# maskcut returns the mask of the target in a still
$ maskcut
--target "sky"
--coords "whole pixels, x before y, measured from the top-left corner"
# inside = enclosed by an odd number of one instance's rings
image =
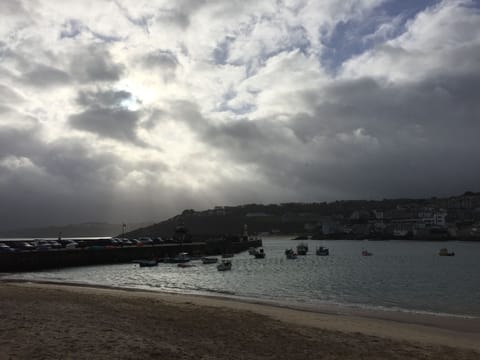
[[[478,0],[343,0],[177,0],[0,0],[0,229],[99,221],[113,222],[160,221],[190,207],[199,211],[219,205],[238,205],[248,203],[313,202],[353,199],[446,196],[480,190],[480,4]]]

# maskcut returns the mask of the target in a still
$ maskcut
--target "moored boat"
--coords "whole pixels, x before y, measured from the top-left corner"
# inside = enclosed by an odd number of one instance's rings
[[[286,258],[289,259],[295,259],[297,258],[297,254],[295,253],[293,249],[286,249],[285,252]]]
[[[453,252],[449,252],[447,248],[441,248],[439,252],[439,256],[455,256],[455,253]]]
[[[253,254],[256,259],[260,259],[265,258],[265,254],[266,255],[263,248],[261,248]]]
[[[173,258],[168,258],[164,260],[165,262],[170,263],[185,263],[190,261],[191,259],[188,253],[186,252],[182,252]]]
[[[297,254],[300,255],[306,255],[308,251],[308,244],[306,244],[302,242],[298,245],[297,246]]]
[[[214,257],[202,257],[201,259],[203,264],[211,264],[216,263],[218,262],[218,258]]]
[[[366,250],[362,250],[362,256],[371,256],[374,255]]]
[[[150,260],[142,259],[140,260],[135,260],[131,262],[139,264],[140,267],[151,267],[159,265],[157,260]]]
[[[316,255],[321,256],[328,256],[329,254],[329,249],[325,247],[321,246],[316,249]]]
[[[229,260],[222,260],[220,264],[217,265],[217,270],[220,271],[224,271],[231,270],[232,266],[232,262]]]

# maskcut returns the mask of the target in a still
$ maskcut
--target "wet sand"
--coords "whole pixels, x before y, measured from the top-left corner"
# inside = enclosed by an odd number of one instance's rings
[[[340,312],[333,307],[315,311],[211,297],[67,285],[18,282],[0,282],[0,359],[134,359],[141,358],[164,359],[408,359],[480,359],[480,319],[456,318],[398,313],[350,310]]]

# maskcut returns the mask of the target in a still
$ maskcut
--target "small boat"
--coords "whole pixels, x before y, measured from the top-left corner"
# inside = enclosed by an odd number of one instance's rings
[[[439,252],[439,256],[455,256],[455,253],[453,252],[448,252],[448,249],[446,248],[441,248]]]
[[[301,243],[298,245],[297,246],[297,254],[300,255],[306,255],[308,251],[308,245],[303,243]]]
[[[203,264],[211,264],[216,263],[218,262],[218,258],[214,257],[202,257],[201,259]]]
[[[232,262],[229,260],[222,260],[220,264],[217,265],[217,270],[220,271],[224,271],[231,270],[232,266]]]
[[[189,263],[184,262],[182,263],[178,263],[177,266],[181,268],[195,267],[194,266],[196,265]]]
[[[366,250],[362,250],[362,256],[371,256],[374,255]]]
[[[173,258],[168,258],[164,260],[165,262],[170,263],[185,263],[190,261],[191,259],[188,253],[186,252],[182,252]]]
[[[329,254],[329,249],[325,247],[321,246],[316,249],[316,255],[321,256],[328,256]]]
[[[292,250],[294,249],[286,249],[285,252],[286,258],[289,259],[295,259],[297,258],[297,254]]]
[[[261,259],[265,258],[265,254],[266,255],[263,248],[260,248],[259,250],[254,253],[254,257],[257,259]]]
[[[156,260],[135,260],[132,262],[137,263],[138,263],[140,267],[153,267],[158,265],[158,261]]]

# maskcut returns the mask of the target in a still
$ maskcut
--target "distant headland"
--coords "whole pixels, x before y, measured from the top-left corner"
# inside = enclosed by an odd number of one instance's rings
[[[211,209],[199,211],[188,209],[169,219],[154,224],[148,223],[127,224],[126,232],[122,232],[122,224],[93,223],[33,229],[12,230],[0,232],[0,237],[56,237],[60,232],[65,237],[92,236],[118,236],[132,238],[147,237],[169,238],[179,224],[184,225],[192,235],[201,238],[240,233],[247,224],[248,233],[286,235],[302,238],[323,239],[360,239],[383,240],[393,239],[422,240],[480,240],[480,192],[468,191],[460,195],[447,197],[435,197],[419,199],[348,200],[328,202],[267,204],[248,204],[236,206],[217,206]]]

